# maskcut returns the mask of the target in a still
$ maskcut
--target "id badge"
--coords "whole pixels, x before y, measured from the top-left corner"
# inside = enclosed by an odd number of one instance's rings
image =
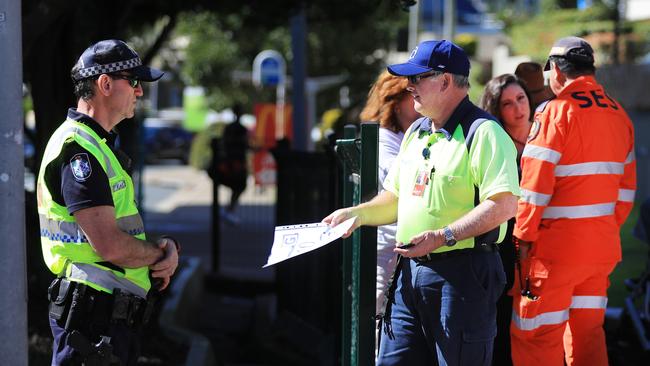
[[[429,180],[429,173],[425,170],[419,170],[417,174],[414,186],[412,193],[413,196],[417,196],[422,197],[424,193],[424,191]]]

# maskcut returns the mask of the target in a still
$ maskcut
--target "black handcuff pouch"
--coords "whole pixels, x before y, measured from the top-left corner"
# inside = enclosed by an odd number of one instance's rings
[[[63,278],[56,278],[50,285],[48,288],[49,312],[50,318],[59,321],[67,316],[69,309],[70,302],[69,300],[72,295],[74,288],[74,283]]]

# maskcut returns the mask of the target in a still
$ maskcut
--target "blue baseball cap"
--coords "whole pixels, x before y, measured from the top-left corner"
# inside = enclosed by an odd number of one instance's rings
[[[411,53],[409,60],[405,63],[390,65],[387,68],[390,73],[397,76],[411,76],[431,71],[438,71],[467,76],[469,75],[470,65],[469,59],[462,48],[451,42],[446,40],[422,41]]]
[[[73,80],[77,81],[102,74],[108,74],[124,70],[135,76],[138,80],[151,82],[159,79],[165,74],[162,71],[143,65],[139,55],[131,47],[121,40],[111,39],[101,41],[94,44],[87,48],[82,54],[73,68],[72,76]]]

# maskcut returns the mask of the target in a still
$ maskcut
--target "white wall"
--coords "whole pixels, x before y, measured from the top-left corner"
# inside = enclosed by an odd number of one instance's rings
[[[627,0],[625,15],[625,19],[630,21],[634,20],[649,19],[650,17],[650,0]]]

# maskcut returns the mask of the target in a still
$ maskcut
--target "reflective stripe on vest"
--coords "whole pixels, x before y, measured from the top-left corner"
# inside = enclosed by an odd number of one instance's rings
[[[147,291],[136,285],[132,282],[124,278],[119,278],[113,273],[99,268],[91,264],[83,263],[73,263],[69,265],[69,273],[67,277],[73,280],[77,280],[84,283],[89,282],[100,286],[107,290],[111,291],[115,288],[119,288],[146,299]]]
[[[49,238],[51,240],[60,241],[66,243],[87,243],[88,241],[82,230],[76,222],[66,222],[49,219],[44,215],[39,215],[39,219],[41,231],[41,236]],[[136,214],[117,219],[117,224],[121,231],[125,232],[133,236],[139,235],[144,233],[144,227],[142,219],[140,215]]]

